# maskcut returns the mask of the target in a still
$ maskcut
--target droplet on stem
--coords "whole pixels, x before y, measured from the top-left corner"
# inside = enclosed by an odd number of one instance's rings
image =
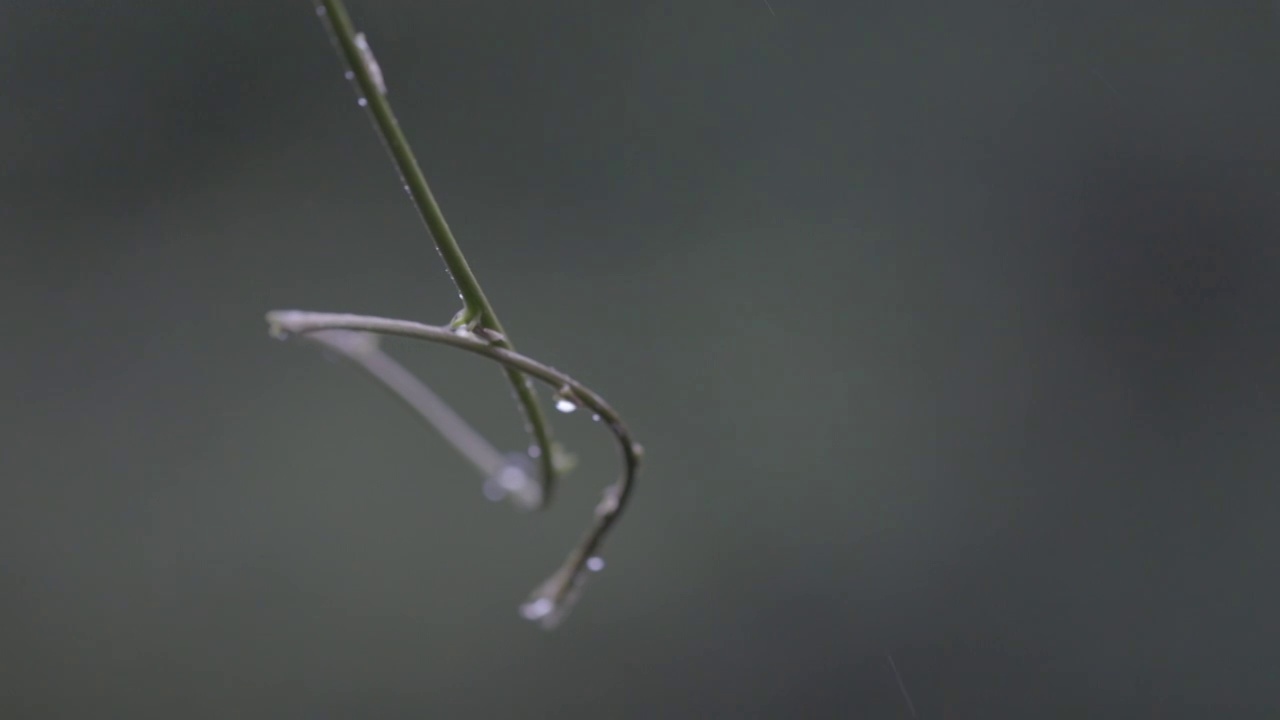
[[[579,406],[577,401],[573,394],[572,389],[566,386],[558,391],[554,396],[555,408],[562,413],[571,413],[577,410]]]
[[[527,456],[516,451],[505,456],[506,463],[484,482],[482,490],[487,499],[494,502],[510,499],[520,510],[532,510],[541,507],[543,500],[542,488],[535,480],[535,468]]]
[[[589,577],[604,568],[604,561],[597,556],[591,556],[583,565],[576,568],[572,576],[566,580],[558,573],[541,586],[526,603],[520,606],[520,613],[524,618],[537,623],[545,629],[552,629],[565,619],[580,598],[585,584]]]
[[[385,95],[387,92],[381,69],[374,56],[366,37],[363,33],[357,33],[354,38],[355,43],[365,67],[375,86],[381,94]]]
[[[526,619],[533,621],[538,621],[542,620],[551,614],[555,608],[554,602],[548,598],[543,597],[521,605],[520,610],[522,616]]]

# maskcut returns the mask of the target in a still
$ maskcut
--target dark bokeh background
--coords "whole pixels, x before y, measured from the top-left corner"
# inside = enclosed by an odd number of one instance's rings
[[[582,416],[555,417],[558,434],[582,459],[548,515],[520,515],[483,501],[470,467],[355,371],[266,336],[262,312],[278,306],[449,320],[456,296],[308,3],[17,2],[0,9],[0,388],[0,711],[6,717],[909,717],[886,656],[891,652],[921,718],[1277,716],[1277,604],[1280,269],[1280,8],[1269,2],[771,2],[577,2],[355,2],[351,11],[377,50],[395,105],[469,257],[520,349],[571,372],[612,399],[649,450],[636,500],[606,547],[609,564],[565,626],[548,635],[517,617],[516,606],[576,539],[617,460],[608,436]],[[499,372],[472,357],[398,341],[390,346],[505,448],[527,442]]]

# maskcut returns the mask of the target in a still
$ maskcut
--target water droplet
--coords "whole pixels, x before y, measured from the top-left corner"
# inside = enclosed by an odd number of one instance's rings
[[[357,102],[360,107],[366,107],[368,103],[367,99],[363,97],[359,97]]]
[[[533,621],[542,620],[551,614],[555,608],[554,602],[548,598],[543,597],[524,604],[520,607],[521,615],[526,619]]]
[[[367,72],[370,78],[378,89],[379,93],[386,95],[386,88],[381,69],[376,60],[367,39],[363,33],[357,33],[354,38],[355,43]]]
[[[535,444],[529,446],[527,453],[530,458],[537,458],[541,457],[542,452],[541,447]]]
[[[315,9],[316,14],[321,17],[325,16],[327,12],[325,6],[317,6]]]
[[[545,629],[553,629],[564,620],[579,600],[587,580],[604,566],[603,559],[593,556],[574,572],[572,577],[566,579],[558,573],[544,583],[520,609],[522,616],[529,620],[536,622]]]
[[[518,452],[505,455],[506,463],[484,482],[482,490],[487,499],[494,502],[510,499],[520,510],[533,510],[542,506],[543,499],[542,488],[534,479],[536,470],[529,458]]]
[[[598,422],[601,420],[601,416],[598,414],[593,414],[592,416],[592,420],[596,422]]]
[[[596,507],[596,513],[597,517],[602,517],[616,513],[619,508],[621,495],[617,486],[611,486],[603,491],[601,500]]]
[[[578,403],[571,388],[565,386],[558,391],[554,396],[554,401],[556,409],[563,413],[572,413],[578,409]]]
[[[347,70],[344,74],[345,79],[349,81],[354,80],[355,75],[353,71]]]

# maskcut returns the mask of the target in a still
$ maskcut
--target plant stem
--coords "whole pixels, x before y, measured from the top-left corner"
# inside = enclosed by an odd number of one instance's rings
[[[306,334],[306,338],[361,368],[372,378],[419,415],[478,470],[486,484],[486,496],[493,500],[509,498],[521,509],[530,510],[542,507],[541,487],[532,468],[503,454],[470,425],[426,384],[379,347],[379,336],[365,332],[342,330],[326,330]]]
[[[472,463],[483,477],[489,477],[498,472],[505,463],[502,453],[473,428],[433,391],[405,368],[377,346],[377,336],[355,331],[335,330],[310,333],[307,338],[355,363],[402,401],[419,414],[465,457]]]
[[[342,0],[315,0],[317,12],[327,24],[342,56],[351,70],[364,105],[369,109],[378,132],[394,161],[416,208],[429,231],[464,304],[461,322],[497,332],[495,344],[510,351],[514,348],[453,235],[385,96],[385,87],[381,73],[364,38],[356,32]],[[532,387],[518,370],[504,365],[505,372],[524,414],[529,430],[538,446],[544,505],[550,500],[555,480],[555,469],[550,427]]]
[[[562,618],[584,578],[590,571],[590,560],[595,556],[606,534],[625,508],[632,490],[644,450],[633,438],[618,413],[598,394],[562,372],[507,348],[472,337],[460,335],[449,328],[432,326],[410,321],[358,315],[287,310],[267,312],[266,319],[274,335],[303,334],[334,330],[353,330],[417,338],[448,345],[494,360],[510,370],[521,372],[541,380],[594,413],[609,427],[620,447],[624,469],[616,483],[605,490],[604,497],[595,509],[594,522],[557,571],[535,590],[522,610],[529,619],[537,620],[549,627]]]

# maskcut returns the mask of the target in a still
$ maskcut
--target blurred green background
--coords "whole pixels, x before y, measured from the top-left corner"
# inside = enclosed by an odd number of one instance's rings
[[[17,2],[0,9],[0,314],[3,324],[0,485],[0,712],[5,717],[491,718],[910,717],[886,656],[891,653],[921,717],[1276,717],[1277,602],[1280,273],[1280,7],[1273,3],[1085,2],[764,2],[356,2],[350,10],[378,53],[395,106],[460,242],[519,348],[591,384],[622,412],[649,453],[634,502],[605,548],[608,564],[562,629],[547,634],[519,618],[515,608],[576,541],[617,461],[609,436],[581,415],[554,417],[557,434],[582,460],[549,513],[525,516],[483,501],[473,469],[361,375],[302,344],[270,341],[261,314],[281,306],[448,321],[458,300],[309,3]],[[392,341],[388,346],[505,449],[527,443],[506,386],[494,366],[446,349]]]

